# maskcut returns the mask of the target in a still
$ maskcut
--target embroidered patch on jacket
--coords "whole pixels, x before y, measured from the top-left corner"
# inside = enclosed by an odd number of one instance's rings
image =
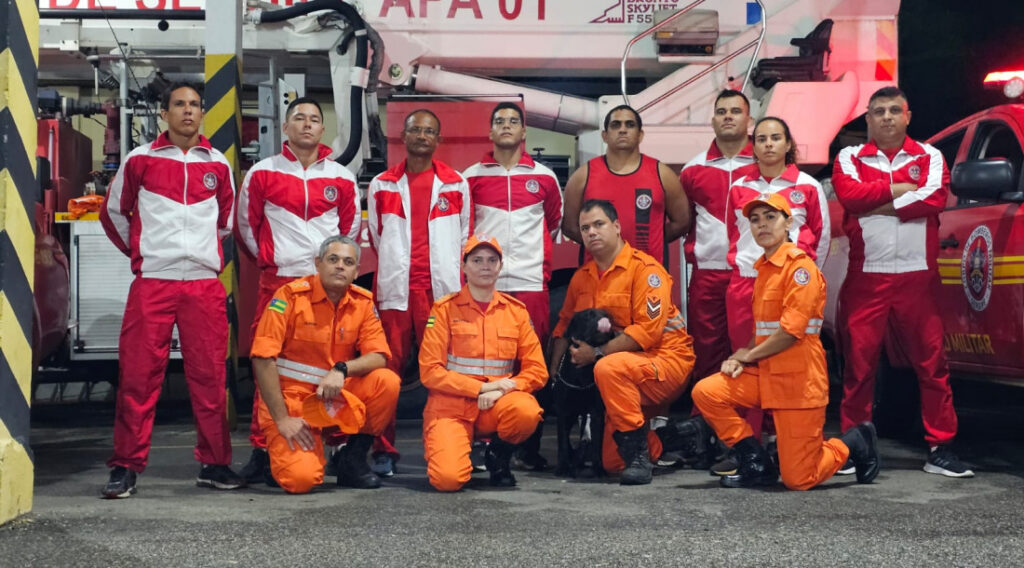
[[[790,200],[793,204],[802,204],[806,199],[804,193],[800,190],[794,190],[789,194]]]
[[[212,172],[207,172],[203,177],[203,183],[206,188],[210,190],[214,190],[218,184],[218,179],[216,175]]]
[[[538,193],[540,189],[540,185],[538,181],[532,179],[527,181],[525,187],[527,191],[534,194]]]
[[[437,202],[437,209],[441,212],[447,212],[450,206],[449,202],[447,198],[441,195]]]
[[[434,327],[435,321],[436,321],[436,317],[432,315],[428,317],[425,327],[430,328]]]
[[[647,281],[648,285],[653,288],[659,288],[662,282],[660,278],[657,274],[652,273],[648,276]]]
[[[795,282],[800,285],[804,286],[808,284],[810,280],[810,274],[808,270],[804,268],[798,268],[794,273],[793,277]]]
[[[285,311],[287,306],[287,302],[281,299],[275,298],[271,300],[268,306],[268,310],[271,310],[283,314]]]
[[[650,195],[644,194],[640,194],[636,199],[636,207],[640,210],[646,210],[650,208],[653,204],[653,200]]]
[[[324,188],[324,197],[327,201],[334,202],[338,195],[338,191],[336,187],[332,185],[329,185]]]
[[[920,166],[915,164],[910,166],[908,170],[908,175],[915,181],[919,180],[921,172]]]
[[[655,319],[660,316],[661,310],[661,299],[654,297],[647,297],[646,302],[646,308],[647,314],[651,319]]]

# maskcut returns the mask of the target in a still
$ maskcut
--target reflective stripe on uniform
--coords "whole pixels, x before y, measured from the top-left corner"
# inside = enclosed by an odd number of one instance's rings
[[[448,354],[448,359],[446,367],[449,370],[469,375],[488,376],[497,376],[509,374],[513,372],[516,359],[484,359],[464,357]]]
[[[668,320],[662,332],[667,332],[681,330],[685,329],[685,324],[681,315],[682,314],[678,314]]]
[[[279,357],[276,361],[279,375],[291,379],[316,385],[320,384],[321,380],[329,371],[329,369],[325,369],[292,361]]]
[[[769,336],[781,327],[780,321],[755,321],[756,336]],[[820,334],[822,324],[823,320],[819,318],[813,318],[808,320],[808,325],[805,330],[805,334],[810,335]]]

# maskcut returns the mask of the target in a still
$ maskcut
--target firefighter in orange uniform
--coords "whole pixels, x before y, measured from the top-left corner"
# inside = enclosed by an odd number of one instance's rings
[[[809,489],[832,477],[850,457],[854,461],[858,483],[870,483],[878,473],[879,461],[875,428],[869,421],[850,429],[842,438],[823,440],[823,429],[828,398],[828,377],[820,333],[826,296],[826,283],[812,258],[787,239],[793,220],[787,199],[778,194],[770,194],[748,202],[741,212],[748,218],[754,239],[766,252],[755,264],[757,271],[753,294],[754,338],[746,348],[741,348],[722,363],[721,372],[697,382],[692,394],[694,403],[722,441],[736,449],[741,464],[735,474],[723,476],[720,481],[726,488],[776,484],[780,473],[786,488],[797,490]],[[779,463],[777,469],[753,434],[751,427],[738,413],[736,408],[757,408],[772,409],[776,428]]]
[[[421,382],[430,391],[423,415],[423,433],[429,483],[439,491],[458,491],[469,481],[473,468],[469,457],[474,436],[489,436],[486,463],[492,486],[509,487],[516,485],[508,463],[516,445],[524,442],[535,430],[542,417],[542,410],[532,393],[544,386],[548,377],[539,341],[530,322],[525,304],[495,289],[502,262],[502,252],[496,238],[479,235],[469,238],[464,248],[462,269],[467,281],[459,292],[446,296],[435,303],[428,318],[419,356]]]
[[[338,485],[367,489],[380,487],[380,480],[371,471],[366,456],[375,436],[380,434],[394,416],[400,387],[400,377],[384,367],[390,352],[369,291],[351,284],[358,272],[359,246],[348,236],[331,236],[322,243],[315,261],[317,273],[289,283],[278,290],[262,315],[250,355],[262,398],[258,413],[259,423],[267,438],[271,472],[278,484],[289,493],[304,493],[323,482],[325,460],[319,424],[310,424],[311,396],[333,405],[336,423],[344,433],[351,434],[338,456]]]
[[[671,301],[672,280],[661,264],[649,255],[633,248],[622,239],[616,208],[607,200],[588,200],[582,205],[578,219],[584,244],[593,259],[584,264],[573,276],[553,335],[552,364],[557,365],[568,348],[575,365],[581,366],[593,363],[595,381],[605,405],[607,414],[603,461],[604,469],[609,472],[622,471],[620,482],[626,486],[651,483],[653,467],[650,458],[660,456],[661,446],[657,437],[647,431],[646,419],[657,406],[671,403],[683,393],[695,361],[692,344],[678,309]],[[602,308],[612,315],[614,327],[624,332],[602,346],[591,346],[582,341],[572,347],[562,335],[574,313],[589,308]]]

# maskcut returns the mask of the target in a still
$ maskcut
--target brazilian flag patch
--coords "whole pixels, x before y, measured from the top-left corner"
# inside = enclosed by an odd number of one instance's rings
[[[268,310],[274,311],[283,314],[285,311],[287,306],[287,302],[281,299],[273,298],[268,306]]]
[[[435,325],[436,317],[432,315],[428,317],[425,327],[427,328],[431,328]]]

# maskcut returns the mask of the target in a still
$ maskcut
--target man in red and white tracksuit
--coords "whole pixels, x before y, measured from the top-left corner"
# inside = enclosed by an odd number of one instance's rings
[[[281,153],[257,162],[246,176],[239,191],[237,214],[237,231],[242,250],[254,258],[260,270],[259,283],[252,327],[252,337],[267,306],[278,289],[293,280],[313,274],[315,269],[313,260],[321,243],[329,236],[346,235],[358,242],[361,212],[355,177],[348,169],[331,159],[332,148],[320,143],[324,130],[323,114],[319,103],[312,98],[302,97],[294,100],[288,107],[283,127],[287,140]],[[254,407],[250,429],[250,441],[254,449],[250,461],[241,472],[248,482],[262,481],[269,470],[266,437],[258,422],[259,390],[254,392]]]
[[[161,115],[169,127],[157,139],[130,152],[109,187],[101,216],[102,225],[113,244],[129,257],[135,278],[129,290],[119,342],[120,379],[117,391],[113,455],[106,464],[113,469],[102,494],[108,498],[128,497],[135,492],[136,477],[147,465],[156,405],[167,365],[173,329],[176,323],[198,437],[193,456],[203,464],[196,485],[232,490],[245,484],[230,468],[231,446],[226,419],[225,363],[229,333],[226,315],[226,294],[218,276],[223,267],[222,239],[231,233],[234,198],[233,173],[229,163],[199,132],[202,116],[202,101],[197,87],[176,83],[166,91],[161,102]]]
[[[375,283],[375,296],[392,357],[388,361],[388,367],[401,376],[412,349],[414,337],[421,341],[433,301],[461,289],[461,250],[470,232],[471,202],[468,185],[463,177],[448,165],[433,159],[440,137],[441,122],[434,113],[425,108],[409,113],[404,122],[403,139],[407,154],[407,159],[375,177],[370,183],[367,198],[369,234],[378,259]],[[373,471],[384,477],[392,476],[399,455],[394,446],[394,421],[375,442]]]
[[[728,261],[729,239],[726,227],[726,202],[729,189],[754,163],[752,146],[749,139],[749,103],[744,93],[734,90],[723,90],[716,99],[712,121],[715,137],[709,148],[689,161],[680,172],[680,182],[690,202],[693,225],[683,244],[687,262],[694,267],[690,277],[687,299],[687,328],[693,339],[696,359],[693,377],[697,380],[717,372],[721,364],[731,353],[726,305],[726,292],[732,273]]]
[[[505,252],[505,259],[496,285],[498,290],[509,294],[524,303],[530,316],[531,324],[545,352],[550,334],[549,296],[548,285],[551,275],[551,260],[553,241],[559,230],[562,212],[562,193],[556,177],[549,168],[534,161],[521,147],[526,134],[524,113],[516,103],[500,102],[492,111],[489,137],[494,145],[493,150],[463,173],[469,185],[474,214],[474,233],[495,237]],[[544,426],[542,422],[519,450],[519,459],[531,469],[544,469],[547,461],[538,453]],[[550,390],[545,388],[535,393],[542,405],[546,405]]]
[[[838,325],[845,359],[844,394],[841,409],[841,428],[845,431],[872,417],[876,365],[888,330],[893,328],[918,377],[925,437],[931,449],[924,471],[952,477],[971,477],[974,473],[962,464],[949,447],[958,431],[943,344],[943,327],[935,296],[939,284],[937,268],[939,214],[945,207],[949,194],[949,174],[941,153],[932,146],[912,140],[905,135],[911,116],[905,94],[896,87],[885,87],[871,95],[866,117],[870,139],[869,143],[845,148],[837,156],[832,178],[837,197],[845,209],[843,227],[850,241],[849,268],[840,292]]]

